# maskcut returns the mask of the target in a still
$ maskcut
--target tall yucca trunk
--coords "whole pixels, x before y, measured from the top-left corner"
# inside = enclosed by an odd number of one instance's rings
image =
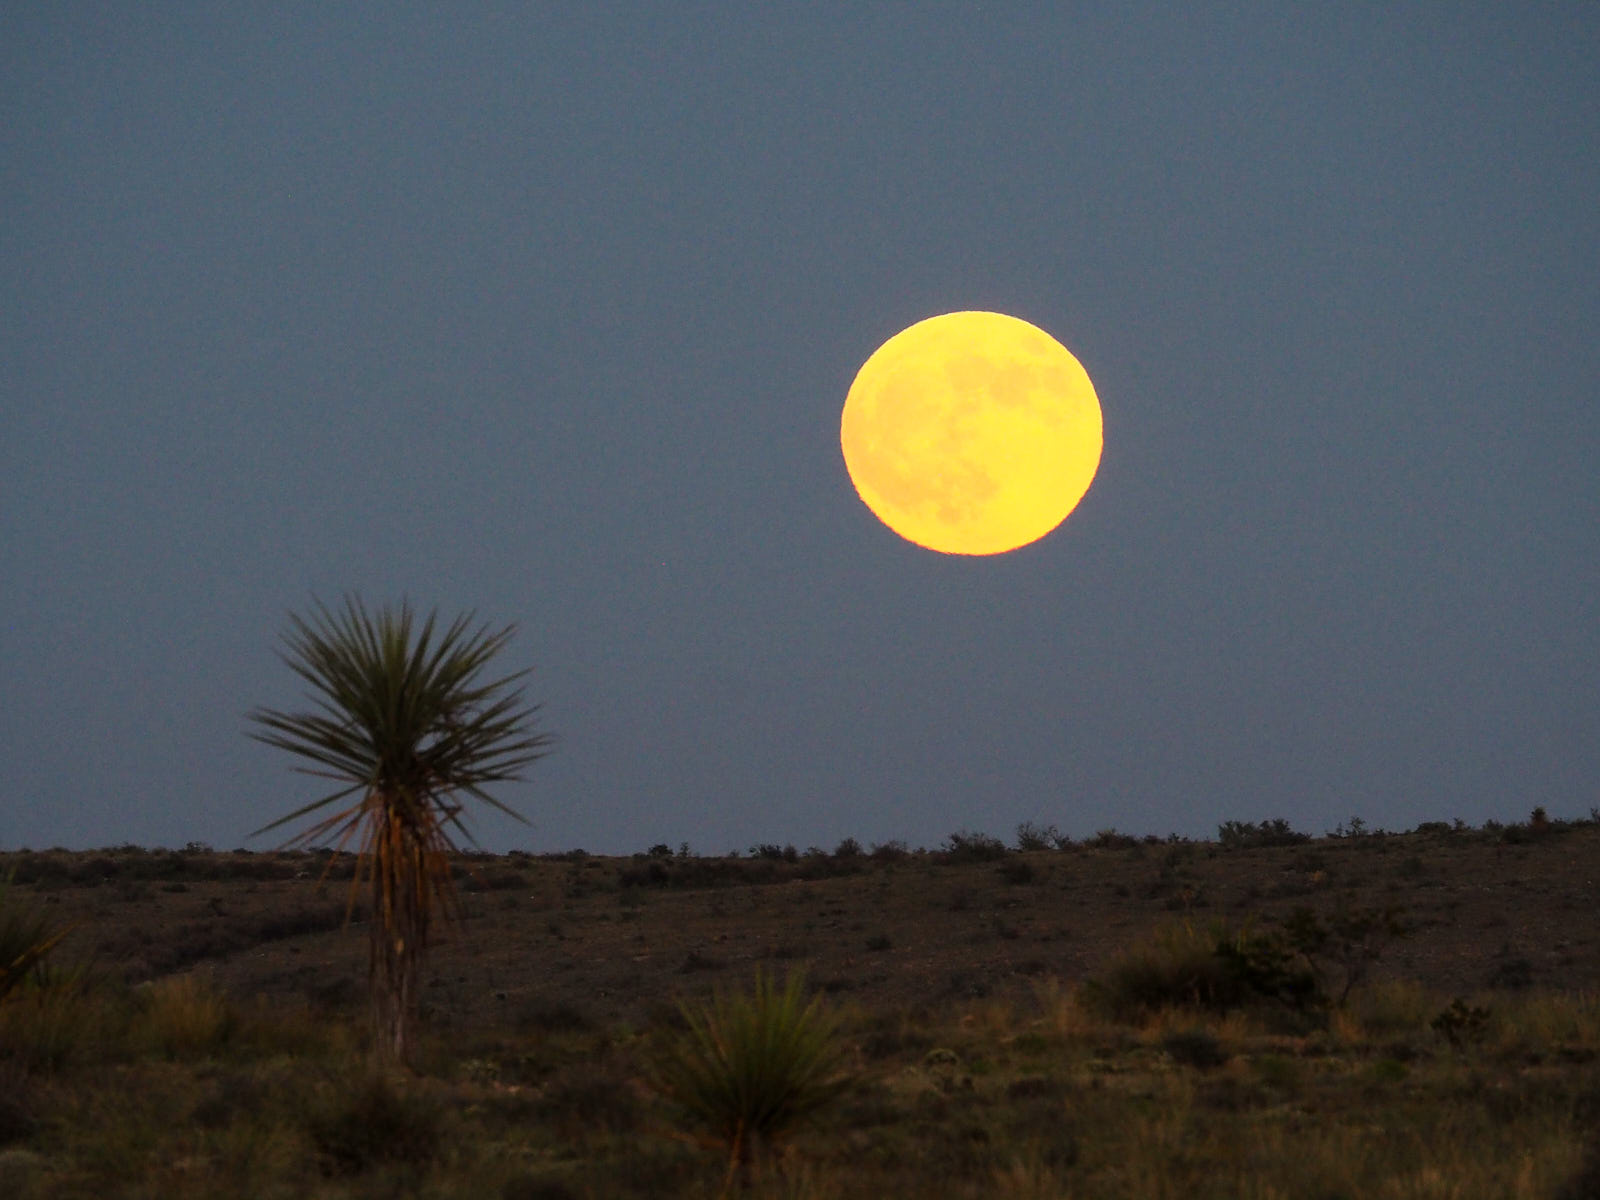
[[[375,1057],[396,1065],[410,1065],[412,1052],[412,1032],[418,999],[418,975],[427,940],[430,914],[428,888],[430,871],[444,863],[435,864],[426,844],[424,835],[403,795],[379,798],[382,809],[381,830],[373,849],[371,940],[369,975]]]

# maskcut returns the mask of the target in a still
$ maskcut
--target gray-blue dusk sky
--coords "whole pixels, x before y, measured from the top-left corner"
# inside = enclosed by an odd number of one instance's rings
[[[1600,6],[922,5],[39,5],[0,11],[0,394],[4,407],[0,588],[4,773],[0,845],[245,844],[248,832],[319,793],[285,756],[245,738],[247,709],[301,706],[301,688],[274,654],[287,612],[351,592],[519,625],[506,665],[525,666],[558,751],[498,794],[532,822],[478,821],[485,846],[626,852],[664,841],[717,852],[758,842],[937,841],[952,831],[1052,821],[1065,831],[1212,834],[1220,820],[1280,817],[1318,833],[1354,816],[1395,829],[1431,819],[1586,815],[1600,790]],[[900,540],[852,492],[838,447],[839,408],[857,368],[887,336],[933,313],[976,308],[1023,316],[1073,349],[1098,386],[1107,434],[1100,474],[1076,514],[1043,541],[998,558],[944,557]]]

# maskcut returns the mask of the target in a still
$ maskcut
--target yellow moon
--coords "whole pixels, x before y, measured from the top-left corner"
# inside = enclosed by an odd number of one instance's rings
[[[992,312],[962,311],[924,319],[892,337],[866,360],[848,391],[841,419],[841,443],[847,470],[863,502],[888,527],[911,542],[947,554],[994,555],[1026,545],[1053,531],[1077,505],[1091,484],[1102,454],[1102,413],[1092,383],[1077,359],[1050,335],[1018,318]]]

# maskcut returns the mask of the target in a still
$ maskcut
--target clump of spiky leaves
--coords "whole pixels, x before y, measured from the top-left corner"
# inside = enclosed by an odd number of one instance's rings
[[[0,1001],[42,968],[47,957],[59,942],[71,932],[72,925],[58,926],[36,908],[23,905],[14,898],[11,891],[15,872],[14,868],[0,882]]]
[[[317,711],[294,713],[258,708],[250,716],[262,728],[251,736],[309,761],[303,771],[341,782],[341,788],[256,831],[262,833],[328,807],[336,810],[288,842],[292,846],[335,840],[338,849],[358,838],[359,865],[352,882],[350,905],[365,880],[370,886],[371,978],[376,1053],[401,1062],[409,1058],[419,968],[436,905],[445,917],[459,915],[447,855],[457,850],[451,829],[470,840],[456,796],[465,793],[521,821],[522,817],[483,791],[487,785],[521,778],[520,770],[545,754],[549,736],[531,731],[535,707],[524,705],[519,681],[527,671],[484,680],[482,674],[514,634],[514,626],[494,632],[464,614],[439,633],[435,612],[418,624],[408,604],[370,614],[357,598],[348,597],[338,613],[318,603],[309,621],[292,614],[282,659],[310,688]]]
[[[823,1010],[821,996],[806,998],[803,972],[791,973],[781,991],[767,974],[758,968],[752,995],[715,994],[710,1005],[678,1006],[688,1030],[666,1046],[656,1061],[652,1081],[658,1091],[681,1108],[690,1122],[729,1152],[728,1186],[738,1172],[748,1172],[758,1151],[775,1147],[796,1125],[838,1096],[848,1085],[837,1035],[837,1018]]]

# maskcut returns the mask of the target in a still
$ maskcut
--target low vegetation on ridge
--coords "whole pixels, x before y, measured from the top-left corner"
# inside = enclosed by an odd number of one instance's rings
[[[143,1196],[830,1197],[1435,1197],[1582,1200],[1600,1188],[1600,943],[1585,920],[1600,823],[1558,821],[1544,819],[1478,830],[1451,824],[1392,834],[1351,822],[1325,838],[1288,837],[1279,823],[1227,823],[1214,843],[1103,833],[1081,842],[1029,825],[1011,843],[963,829],[932,850],[850,844],[828,851],[763,846],[721,858],[661,846],[621,859],[582,854],[461,856],[450,863],[467,909],[460,933],[430,960],[412,1069],[375,1062],[363,1012],[362,934],[342,927],[344,854],[117,850],[0,853],[0,932],[22,928],[35,952],[0,1002],[0,1195],[28,1198]]]

